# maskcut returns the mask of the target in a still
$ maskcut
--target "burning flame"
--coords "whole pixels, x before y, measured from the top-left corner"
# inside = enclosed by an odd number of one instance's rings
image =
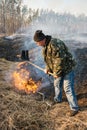
[[[33,78],[29,78],[29,71],[25,68],[27,67],[23,67],[25,66],[24,62],[19,64],[18,63],[17,70],[13,72],[13,80],[15,87],[19,89],[20,90],[22,90],[28,93],[32,92],[35,93],[38,89],[38,85],[35,83],[36,82],[31,79]]]

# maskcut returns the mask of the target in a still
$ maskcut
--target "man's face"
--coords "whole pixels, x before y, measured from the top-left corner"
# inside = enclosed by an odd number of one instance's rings
[[[43,41],[36,42],[37,45],[41,46],[45,46],[45,43],[46,39],[41,40]]]

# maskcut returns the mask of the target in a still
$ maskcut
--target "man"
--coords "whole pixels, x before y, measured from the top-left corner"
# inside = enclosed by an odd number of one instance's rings
[[[69,115],[72,116],[76,115],[78,112],[78,106],[76,97],[74,89],[74,74],[73,70],[75,66],[76,63],[75,62],[71,54],[68,50],[68,49],[64,43],[64,42],[60,40],[44,34],[42,31],[43,30],[37,30],[34,35],[34,41],[35,41],[37,45],[42,46],[43,46],[43,52],[44,60],[46,63],[46,68],[45,72],[48,73],[50,72],[53,73],[54,77],[54,81],[55,93],[54,101],[57,103],[61,103],[62,101],[62,88],[64,85],[64,90],[67,97],[67,99],[69,103],[71,111],[70,111]]]

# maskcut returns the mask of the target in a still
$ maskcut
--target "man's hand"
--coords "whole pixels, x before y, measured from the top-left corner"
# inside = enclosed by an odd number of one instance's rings
[[[53,76],[55,78],[57,78],[61,76],[54,75],[54,74],[49,71],[51,70],[44,69],[44,71],[47,75],[48,73],[50,77],[50,75]]]
[[[54,78],[58,78],[60,76],[54,75]]]
[[[44,71],[47,75],[50,71],[46,69],[45,70],[44,68]]]

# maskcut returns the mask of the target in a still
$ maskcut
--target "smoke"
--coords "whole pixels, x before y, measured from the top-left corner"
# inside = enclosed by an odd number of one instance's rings
[[[33,21],[31,25],[28,28],[27,27],[25,32],[21,34],[21,32],[18,36],[17,32],[15,35],[9,37],[11,38],[15,38],[20,35],[21,37],[24,36],[25,36],[23,40],[22,46],[21,50],[29,50],[29,55],[30,61],[39,66],[43,68],[43,69],[45,68],[45,64],[42,54],[42,47],[37,46],[33,40],[33,36],[36,30],[39,30],[37,29],[44,31],[42,32],[46,34],[47,35],[51,35],[53,37],[58,38],[62,40],[63,40],[70,50],[70,52],[74,55],[72,56],[76,57],[75,53],[74,53],[77,48],[82,48],[87,46],[87,37],[86,33],[78,33],[78,34],[71,31],[71,33],[67,31],[69,31],[65,25],[66,24],[62,25],[61,26],[60,22],[53,22],[56,20],[49,17],[50,16],[46,17],[46,14],[43,15],[35,20],[36,21]],[[50,86],[50,80],[49,76],[47,75],[43,72],[35,68],[34,68],[32,72],[33,73],[32,77],[36,76],[37,77],[41,77],[43,79],[42,84],[41,86],[44,87],[44,86],[46,87],[47,85]],[[15,72],[15,68],[16,64],[14,64],[9,70],[9,71],[6,76],[6,78],[7,82],[11,82],[12,80],[12,74],[14,70]],[[28,69],[31,70],[32,70],[33,67],[32,66]],[[47,18],[47,19],[45,22],[44,19]],[[51,79],[52,82],[54,80],[52,79]],[[85,38],[85,43],[84,41]],[[51,20],[48,20],[49,19]]]
[[[45,10],[43,11],[39,11],[40,14],[39,15],[36,19],[32,21],[31,25],[25,29],[24,28],[22,29],[22,28],[17,31],[16,34],[13,35],[6,38],[13,39],[19,36],[24,37],[22,46],[21,50],[30,50],[36,47],[37,47],[33,40],[33,36],[36,30],[42,30],[45,35],[50,35],[55,38],[58,38],[62,40],[67,44],[67,42],[69,43],[68,46],[70,49],[72,45],[75,50],[75,44],[77,49],[79,47],[81,47],[81,48],[85,46],[86,46],[87,40],[87,18],[83,15],[79,17],[78,18],[72,15],[68,14],[64,13],[66,14],[59,14],[52,11]],[[52,4],[56,2],[51,2],[47,1],[47,4]],[[22,31],[22,33],[20,33],[21,31],[19,30],[23,30]],[[60,4],[62,2],[61,0]],[[74,43],[74,44],[71,43],[75,42]],[[79,42],[79,45],[76,44],[78,44]],[[83,44],[80,44],[81,43]]]
[[[16,64],[11,64],[8,71],[5,73],[5,79],[8,84],[12,84],[12,75],[13,73],[16,69],[16,67],[18,63],[14,63]]]
[[[29,56],[31,61],[40,66],[44,68],[45,66],[45,65],[42,54],[42,47],[37,46],[33,40],[33,37],[36,30],[42,30],[45,35],[51,35],[53,37],[58,38],[64,41],[67,46],[68,46],[69,50],[74,56],[75,58],[75,53],[74,53],[77,48],[83,48],[87,46],[87,36],[85,32],[84,34],[85,30],[83,30],[79,29],[79,20],[78,23],[78,31],[76,27],[75,29],[75,26],[73,22],[73,19],[76,18],[72,16],[67,14],[63,15],[59,15],[57,16],[54,12],[47,12],[49,13],[43,12],[42,15],[40,15],[37,19],[33,21],[29,27],[25,29],[24,33],[26,37],[23,42],[21,50],[29,50]],[[68,18],[69,16],[70,20],[68,22]],[[40,70],[41,75],[43,74]],[[82,33],[80,32],[83,31]],[[38,72],[37,69],[36,71]],[[67,23],[67,27],[66,25]],[[57,18],[58,17],[58,20]],[[84,26],[85,28],[85,25]]]

